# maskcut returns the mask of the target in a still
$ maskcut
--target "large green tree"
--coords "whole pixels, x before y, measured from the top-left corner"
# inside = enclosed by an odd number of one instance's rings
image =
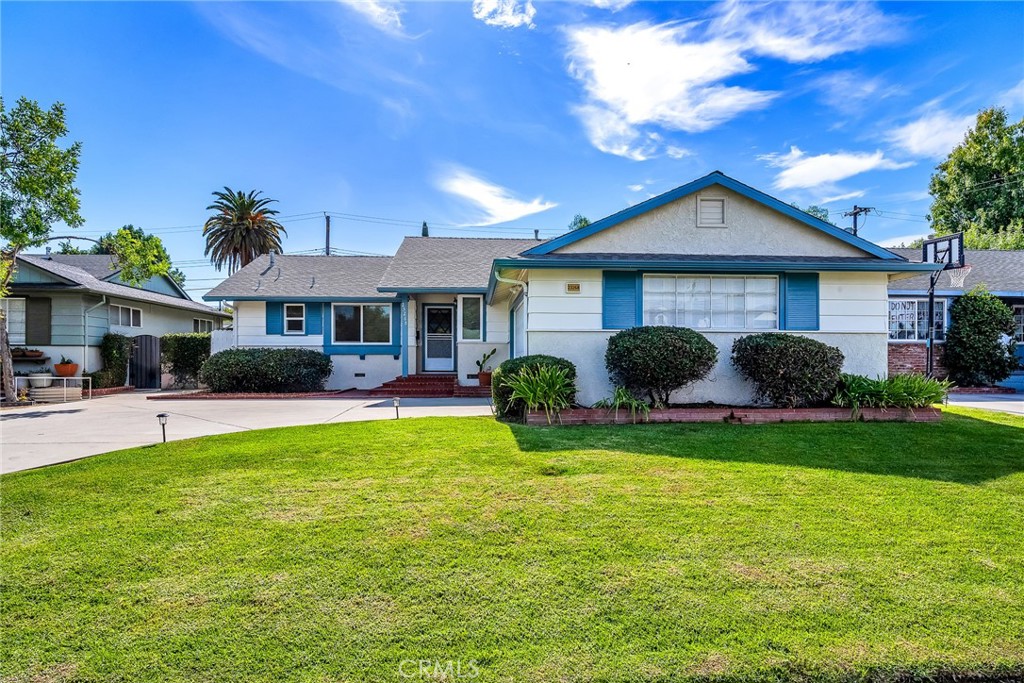
[[[966,247],[980,249],[1024,249],[1024,120],[1008,124],[1006,110],[999,108],[990,108],[979,112],[975,124],[963,140],[937,168],[931,179],[929,190],[933,198],[930,214],[934,232],[940,235],[964,231]]]
[[[63,147],[60,142],[68,133],[64,104],[58,102],[45,110],[36,102],[23,97],[9,110],[0,96],[0,239],[0,297],[7,296],[16,271],[18,256],[26,250],[40,247],[53,238],[52,232],[55,225],[77,228],[84,223],[80,210],[79,190],[75,186],[82,143],[75,142]],[[124,235],[115,237],[111,247],[122,266],[122,280],[129,284],[135,284],[167,269],[168,264],[155,257],[151,243]],[[12,361],[6,323],[0,310],[0,385],[9,401],[15,396]]]
[[[835,226],[835,222],[830,217],[830,211],[827,209],[818,205],[810,205],[805,208],[794,202],[790,205],[795,208],[831,224]]]
[[[282,251],[281,236],[287,234],[285,230],[275,219],[278,211],[269,207],[275,200],[260,196],[262,191],[252,191],[245,193],[225,187],[223,191],[214,191],[216,201],[206,208],[215,212],[205,223],[202,234],[206,237],[206,254],[218,270],[227,265],[229,274],[247,265],[261,255]]]
[[[181,270],[171,267],[171,261],[170,256],[159,237],[145,233],[144,229],[128,224],[118,230],[109,232],[100,237],[91,248],[85,249],[75,246],[69,239],[59,243],[58,254],[76,254],[80,255],[97,254],[115,255],[120,251],[124,251],[124,242],[129,241],[136,243],[141,253],[147,255],[155,270],[152,274],[166,274],[180,286],[184,286],[186,279],[185,275]],[[163,264],[167,264],[167,269],[162,268]]]

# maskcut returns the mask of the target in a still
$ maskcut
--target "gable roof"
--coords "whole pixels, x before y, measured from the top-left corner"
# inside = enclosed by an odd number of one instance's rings
[[[936,292],[951,295],[961,294],[982,283],[990,292],[1013,296],[1024,297],[1024,250],[965,250],[965,262],[973,268],[965,280],[964,287],[954,287],[947,271],[941,272],[936,284]],[[929,286],[929,278],[926,274],[890,282],[889,293],[927,293]],[[914,262],[919,262],[922,257],[920,249],[897,248],[892,251]]]
[[[85,292],[166,306],[219,317],[229,318],[231,314],[226,314],[202,303],[193,301],[186,297],[182,298],[107,281],[96,277],[83,268],[58,261],[44,256],[23,254],[18,256],[18,260],[51,274],[67,284],[48,284],[36,286],[29,284],[15,286],[19,289],[53,289]]]
[[[497,238],[429,237],[406,237],[402,243],[380,282],[378,289],[383,292],[409,292],[442,291],[463,292],[474,291],[483,292],[487,288],[493,262],[497,259],[511,257],[538,244],[536,240]]]
[[[379,256],[275,255],[273,266],[268,255],[263,255],[232,275],[202,297],[207,301],[230,300],[259,300],[280,299],[303,300],[376,299],[384,298],[376,288],[393,257]]]
[[[47,259],[53,262],[78,268],[85,271],[97,279],[107,279],[120,271],[115,257],[108,254],[63,254],[51,253]]]
[[[718,171],[710,174],[604,218],[582,228],[552,239],[522,252],[523,256],[535,256],[552,254],[559,249],[660,207],[713,185],[720,185],[821,232],[857,248],[879,259],[901,261],[902,257],[875,244],[785,203],[756,189],[742,183]]]

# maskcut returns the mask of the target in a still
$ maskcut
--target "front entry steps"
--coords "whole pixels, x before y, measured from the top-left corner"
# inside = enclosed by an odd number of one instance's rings
[[[490,389],[486,387],[475,387],[459,386],[456,374],[438,373],[432,374],[411,375],[407,377],[398,377],[394,380],[386,382],[380,386],[369,390],[369,395],[373,397],[434,398],[479,397],[483,398],[490,397]]]

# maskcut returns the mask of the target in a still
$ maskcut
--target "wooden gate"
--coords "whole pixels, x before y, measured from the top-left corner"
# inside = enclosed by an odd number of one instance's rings
[[[141,335],[133,338],[133,349],[129,368],[130,372],[129,383],[133,385],[138,389],[160,389],[161,385],[160,338],[150,335]]]

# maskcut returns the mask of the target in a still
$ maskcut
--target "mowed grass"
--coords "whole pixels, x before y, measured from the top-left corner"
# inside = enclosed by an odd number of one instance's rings
[[[258,431],[129,450],[2,478],[2,567],[0,673],[4,680],[319,681],[473,680],[478,681],[905,680],[920,677],[1020,680],[1024,673],[1024,418],[951,408],[941,424],[693,425],[555,428],[510,427],[484,418],[407,420]]]

